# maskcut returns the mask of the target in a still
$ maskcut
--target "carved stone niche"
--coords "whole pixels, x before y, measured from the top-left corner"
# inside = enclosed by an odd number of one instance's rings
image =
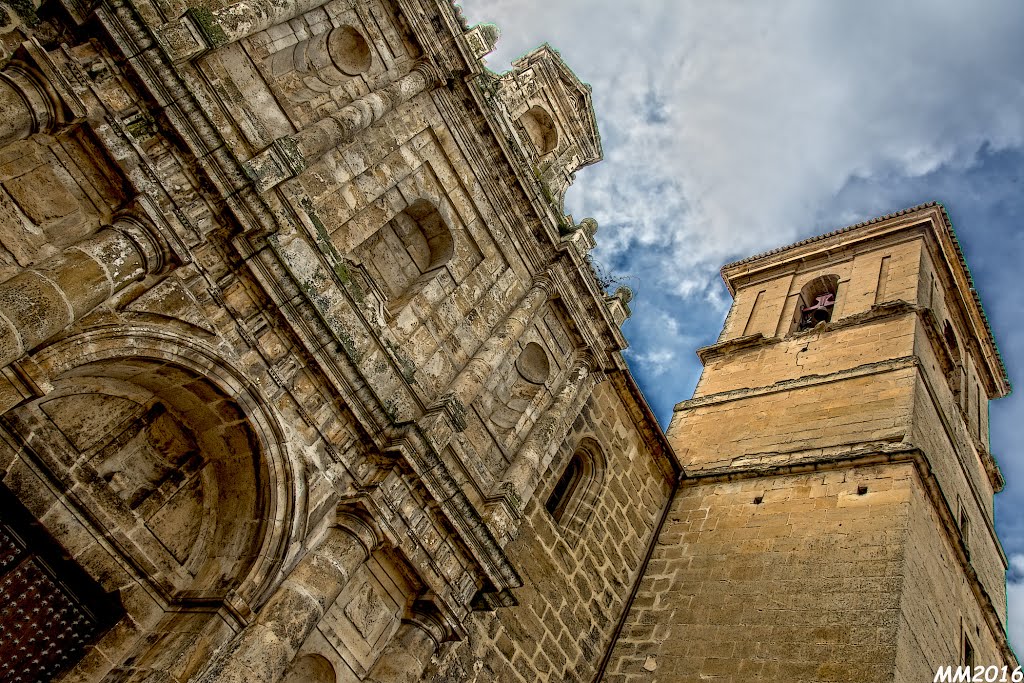
[[[221,600],[244,578],[257,557],[264,526],[268,476],[256,440],[237,405],[209,383],[178,366],[135,359],[90,363],[57,378],[49,395],[11,411],[4,419],[25,448],[69,488],[79,490],[83,519],[100,520],[111,528],[97,530],[118,540],[118,550],[137,566],[150,568],[139,580],[150,584],[170,603],[196,601],[212,604]]]
[[[539,106],[533,106],[518,119],[519,123],[524,129],[538,156],[543,156],[555,150],[558,145],[558,129],[552,117],[547,110]]]
[[[387,312],[393,316],[402,308],[431,280],[439,274],[455,253],[454,237],[451,229],[431,201],[416,200],[353,250],[352,259],[373,285],[370,289],[383,295]]]
[[[550,362],[547,354],[541,345],[535,342],[528,342],[514,361],[515,372],[510,381],[497,389],[493,409],[490,416],[493,430],[505,439],[514,433],[528,410],[534,403],[550,376]]]

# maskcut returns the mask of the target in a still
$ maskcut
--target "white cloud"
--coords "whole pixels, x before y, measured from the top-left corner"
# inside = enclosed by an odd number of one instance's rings
[[[1009,557],[1012,574],[1021,580],[1014,582],[1007,583],[1008,621],[1008,633],[1010,642],[1019,657],[1024,656],[1024,554],[1016,554]]]
[[[472,0],[465,2],[470,19],[495,20],[504,31],[498,52],[490,61],[496,69],[543,40],[550,41],[585,80],[591,81],[606,151],[606,162],[583,172],[568,200],[576,216],[594,215],[603,226],[599,252],[619,254],[631,247],[656,248],[676,267],[663,273],[666,289],[685,297],[700,294],[722,261],[838,226],[809,224],[850,180],[888,175],[919,176],[944,165],[970,166],[983,144],[996,149],[1024,142],[1024,87],[1019,66],[1024,57],[1015,29],[1024,23],[1024,6],[1016,1],[968,3],[924,1],[903,2],[824,3],[814,0],[750,3],[656,0],[636,3],[584,0]]]

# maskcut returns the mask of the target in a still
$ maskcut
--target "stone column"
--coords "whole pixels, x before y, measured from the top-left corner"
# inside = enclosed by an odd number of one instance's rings
[[[412,683],[420,681],[433,656],[448,636],[448,629],[442,618],[433,609],[416,607],[410,618],[405,619],[363,681],[370,683]]]
[[[317,547],[309,552],[296,566],[259,612],[255,619],[218,653],[209,667],[197,680],[201,683],[244,683],[279,680],[306,639],[344,588],[352,574],[369,556],[378,543],[377,536],[366,522],[356,517],[345,517],[345,527],[332,527]]]
[[[329,151],[351,142],[357,134],[409,99],[437,85],[440,81],[439,71],[430,62],[422,61],[408,74],[381,89],[353,101],[338,111],[306,127],[294,134],[280,138],[245,163],[246,170],[261,192],[267,191],[280,183],[301,173],[306,167]]]
[[[5,366],[63,330],[133,282],[164,267],[164,252],[153,232],[134,217],[124,217],[37,267],[26,270],[0,284],[0,368]]]
[[[569,414],[592,370],[593,359],[587,354],[574,364],[558,394],[547,411],[536,423],[503,476],[500,489],[513,493],[520,502],[521,510],[533,495],[538,479],[550,463],[553,454],[563,441],[576,415]]]
[[[489,378],[493,376],[512,347],[521,337],[548,298],[554,283],[548,273],[543,273],[534,277],[530,288],[502,323],[497,327],[449,385],[447,395],[457,400],[464,406],[468,406],[480,394]]]
[[[75,94],[63,71],[33,37],[18,46],[13,55],[0,72],[0,148],[38,133],[49,133],[86,115],[85,103]]]

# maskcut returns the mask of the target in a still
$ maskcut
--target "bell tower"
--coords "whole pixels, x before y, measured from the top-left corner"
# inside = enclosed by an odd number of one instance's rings
[[[988,445],[988,401],[1009,393],[1009,382],[945,209],[933,202],[724,266],[721,273],[734,301],[718,342],[697,352],[705,367],[693,398],[677,405],[667,435],[686,470],[607,668],[623,680],[910,681],[932,680],[938,667],[966,663],[1017,666],[1006,639],[1005,557],[993,529],[993,496],[1004,484]]]

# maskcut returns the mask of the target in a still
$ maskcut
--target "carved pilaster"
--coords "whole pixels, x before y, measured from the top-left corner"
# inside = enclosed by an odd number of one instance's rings
[[[379,537],[370,523],[355,513],[339,512],[338,525],[331,528],[317,546],[303,557],[259,612],[254,620],[222,650],[198,680],[202,683],[233,683],[243,681],[278,681],[306,639],[343,590],[352,574],[366,561],[379,542]]]
[[[207,51],[239,40],[289,20],[322,5],[322,0],[294,0],[287,2],[268,0],[243,0],[212,11],[199,7],[192,7],[184,15],[160,28],[158,34],[163,46],[173,61],[178,62],[195,58]]]

